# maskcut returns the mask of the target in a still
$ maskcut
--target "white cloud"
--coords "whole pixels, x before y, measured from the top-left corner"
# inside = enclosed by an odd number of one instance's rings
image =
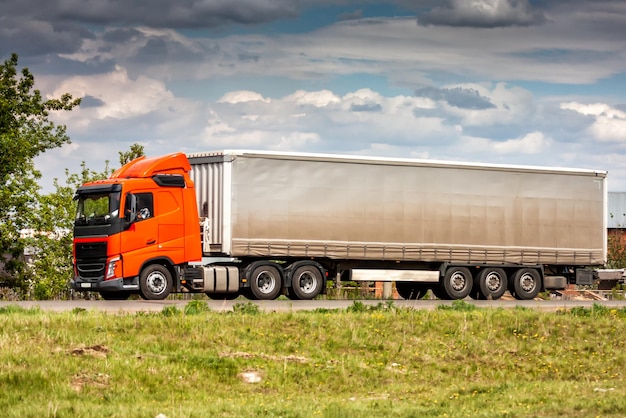
[[[91,97],[99,102],[97,106],[79,108],[71,112],[61,112],[57,117],[62,121],[72,120],[73,127],[86,128],[95,121],[109,118],[120,120],[134,118],[161,109],[174,101],[174,96],[161,81],[142,76],[134,80],[130,79],[126,70],[120,66],[116,66],[115,70],[108,73],[89,76],[77,76],[69,78],[60,83],[50,96],[59,97],[64,93],[69,93],[75,97]]]
[[[340,103],[340,98],[330,91],[329,90],[325,90],[310,92],[302,90],[299,90],[289,95],[284,98],[285,101],[291,101],[300,106],[310,105],[319,108],[334,105]]]
[[[443,108],[449,115],[453,115],[461,118],[462,124],[466,126],[482,126],[493,125],[516,124],[528,119],[533,110],[534,102],[532,94],[527,90],[514,86],[509,86],[504,83],[498,83],[494,86],[487,84],[466,83],[462,84],[447,85],[446,88],[458,88],[475,91],[482,97],[489,101],[493,106],[488,108],[478,109],[468,109],[452,106],[446,103],[442,104]]]
[[[516,25],[526,26],[536,24],[544,23],[545,17],[540,13],[534,10],[528,0],[452,0],[451,3],[442,2],[444,6],[440,6],[425,14],[419,19],[420,23],[427,24],[480,27],[496,27]]]
[[[246,131],[233,133],[223,132],[218,135],[214,135],[205,138],[204,143],[213,149],[218,148],[262,149],[288,151],[303,150],[319,141],[319,135],[313,132],[296,132],[280,133],[271,131],[255,130]]]
[[[607,104],[601,103],[587,104],[583,104],[576,102],[561,103],[561,109],[570,110],[589,117],[593,118],[593,122],[586,131],[599,141],[620,142],[626,142],[626,112],[613,108]]]
[[[501,142],[493,143],[494,150],[499,153],[510,153],[537,154],[543,152],[550,142],[541,132],[532,132],[521,138],[511,139]]]
[[[272,99],[265,98],[260,94],[256,92],[250,91],[232,91],[234,92],[229,92],[222,96],[218,101],[218,103],[222,103],[235,104],[251,102],[257,102],[270,103]]]
[[[515,138],[502,141],[491,140],[486,138],[472,137],[465,137],[462,142],[463,148],[470,152],[474,153],[474,155],[482,153],[492,153],[500,155],[505,155],[507,154],[515,156],[521,154],[529,155],[534,154],[539,154],[546,151],[551,142],[542,132],[531,132],[519,138]]]

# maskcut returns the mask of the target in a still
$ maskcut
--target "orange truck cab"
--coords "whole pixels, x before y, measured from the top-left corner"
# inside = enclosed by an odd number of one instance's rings
[[[87,183],[77,189],[75,196],[77,203],[77,212],[75,220],[73,253],[75,274],[70,286],[75,290],[99,292],[104,299],[127,299],[131,293],[138,293],[147,299],[163,299],[173,291],[180,291],[178,277],[180,268],[190,262],[199,262],[202,257],[201,240],[194,185],[188,174],[191,168],[183,152],[164,156],[151,158],[141,157],[127,164],[106,179]]]

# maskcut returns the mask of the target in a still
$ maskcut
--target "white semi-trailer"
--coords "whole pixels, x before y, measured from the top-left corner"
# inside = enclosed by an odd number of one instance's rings
[[[404,298],[421,298],[430,289],[439,298],[456,299],[468,297],[498,299],[508,290],[518,299],[533,299],[542,289],[560,289],[589,277],[588,267],[604,266],[607,253],[607,194],[606,171],[477,164],[423,160],[253,151],[222,151],[187,155],[181,153],[134,160],[105,180],[86,184],[77,189],[78,212],[74,229],[75,289],[100,292],[104,298],[119,299],[136,292],[149,299],[162,299],[172,292],[203,292],[213,298],[234,298],[240,294],[259,299],[272,299],[284,293],[295,299],[312,299],[324,291],[328,280],[395,281],[398,292]]]
[[[286,286],[289,293],[297,297],[314,297],[324,286],[322,277],[350,279],[395,280],[399,294],[406,298],[420,298],[430,289],[440,298],[456,299],[468,296],[497,299],[507,290],[520,299],[534,298],[543,289],[564,288],[567,283],[575,282],[578,268],[605,265],[607,248],[606,221],[607,186],[605,171],[478,164],[421,160],[246,151],[225,151],[189,155],[200,215],[205,221],[203,252],[206,257],[228,257],[242,266],[250,262],[274,262],[269,287],[276,289]]]

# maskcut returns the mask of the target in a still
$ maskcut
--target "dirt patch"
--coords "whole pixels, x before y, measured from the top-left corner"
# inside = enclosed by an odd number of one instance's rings
[[[75,348],[70,350],[69,353],[75,356],[90,356],[100,358],[106,358],[110,350],[106,346],[97,344],[92,346]]]
[[[110,375],[100,373],[94,374],[81,373],[81,374],[73,376],[69,386],[76,392],[78,393],[82,392],[85,388],[93,388],[99,390],[107,388],[109,385]]]
[[[291,355],[285,356],[281,356],[269,355],[261,353],[234,352],[233,352],[228,353],[220,353],[219,356],[223,358],[260,358],[265,360],[278,361],[292,362],[299,363],[307,363],[308,359],[304,357]]]

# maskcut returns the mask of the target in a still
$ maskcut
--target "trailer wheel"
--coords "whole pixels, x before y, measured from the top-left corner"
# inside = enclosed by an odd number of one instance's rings
[[[507,289],[507,277],[505,272],[500,268],[486,268],[481,270],[476,279],[478,286],[478,291],[481,299],[485,299],[496,300],[501,298]]]
[[[539,294],[541,287],[541,278],[539,273],[536,269],[526,268],[516,270],[512,280],[513,281],[512,285],[513,295],[519,300],[527,300],[534,299]]]
[[[140,288],[142,297],[147,300],[163,300],[171,293],[173,285],[172,277],[170,272],[164,265],[154,264],[148,266],[143,269],[140,275]]]
[[[318,268],[313,265],[303,265],[295,270],[292,276],[292,285],[289,293],[301,300],[310,300],[319,295],[323,287],[323,274]]]
[[[406,300],[416,300],[421,299],[425,296],[428,291],[428,286],[422,283],[406,282],[397,281],[396,284],[396,289],[399,296]]]
[[[100,292],[100,295],[102,299],[107,300],[127,300],[130,296],[131,292],[121,291],[106,291],[104,292]]]
[[[471,272],[466,267],[449,267],[447,270],[443,280],[443,289],[448,297],[453,300],[458,299],[462,299],[468,296],[472,290],[473,286],[473,278]]]
[[[260,300],[272,300],[276,298],[281,294],[282,288],[282,278],[278,269],[272,265],[264,264],[253,269],[250,279],[250,289],[254,297]]]

